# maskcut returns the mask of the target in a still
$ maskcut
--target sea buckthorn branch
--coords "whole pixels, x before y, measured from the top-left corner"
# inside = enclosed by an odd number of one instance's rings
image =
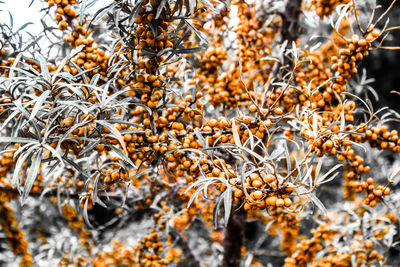
[[[231,266],[239,266],[241,261],[241,251],[244,244],[244,230],[245,216],[245,212],[242,208],[239,212],[235,213],[232,212],[229,219],[225,232],[224,245],[224,257],[222,262],[222,266],[226,267]]]
[[[314,9],[316,14],[322,19],[326,17],[329,17],[334,11],[337,5],[343,5],[347,4],[351,2],[353,3],[353,7],[355,8],[355,1],[349,0],[312,0],[308,2],[308,7]]]
[[[285,266],[305,266],[310,263],[314,266],[320,266],[328,261],[339,262],[343,264],[350,264],[350,255],[356,255],[354,265],[361,266],[365,264],[371,264],[375,261],[382,262],[385,249],[379,248],[380,246],[386,247],[379,240],[390,231],[386,227],[384,231],[375,231],[374,226],[379,228],[383,225],[378,226],[374,223],[382,224],[390,227],[390,225],[395,222],[395,217],[392,213],[374,214],[373,212],[370,220],[364,218],[368,212],[364,210],[360,210],[356,207],[357,214],[354,213],[349,216],[345,213],[341,214],[339,218],[331,219],[320,224],[319,228],[312,232],[313,237],[307,240],[303,240],[298,244],[296,252],[289,258],[285,259]],[[342,245],[343,240],[340,239],[345,235],[352,236],[352,242]],[[324,249],[319,250],[325,252],[316,258],[315,249],[319,247]],[[353,222],[355,227],[344,228],[343,226]],[[342,247],[342,251],[338,251],[338,247]],[[372,237],[377,235],[379,238]]]
[[[313,170],[315,157],[333,156],[352,165],[354,176],[347,170],[345,187],[366,193],[366,204],[373,206],[382,201],[388,187],[381,187],[369,179],[364,182],[361,175],[370,169],[352,145],[368,141],[372,146],[398,151],[398,133],[371,127],[372,118],[364,125],[353,125],[357,108],[354,101],[345,101],[344,93],[360,62],[372,47],[372,42],[383,34],[369,27],[360,37],[346,38],[342,31],[341,50],[337,51],[332,40],[315,52],[290,46],[297,41],[299,32],[289,33],[291,23],[298,27],[301,1],[284,1],[295,19],[273,15],[269,21],[256,9],[264,3],[235,2],[241,24],[234,29],[228,29],[229,11],[217,8],[222,13],[213,15],[209,10],[214,9],[199,3],[199,9],[193,9],[191,2],[175,1],[119,1],[108,7],[114,14],[107,23],[117,33],[112,37],[114,44],[110,52],[99,49],[101,38],[90,30],[86,22],[90,17],[81,16],[82,23],[78,23],[73,1],[49,1],[49,5],[56,5],[60,30],[68,32],[64,39],[72,48],[79,47],[80,51],[60,64],[49,64],[42,59],[10,58],[1,62],[7,82],[15,83],[11,88],[2,83],[5,94],[1,96],[2,122],[7,122],[4,143],[16,144],[14,152],[4,154],[1,159],[1,185],[14,192],[13,184],[25,189],[25,196],[51,192],[69,193],[77,198],[85,217],[109,194],[111,200],[120,200],[118,193],[133,190],[139,198],[122,197],[122,202],[131,204],[146,213],[148,206],[160,206],[163,211],[153,216],[158,229],[151,232],[137,248],[128,248],[116,241],[111,253],[99,253],[94,256],[97,265],[108,259],[115,264],[167,265],[173,260],[181,260],[174,250],[163,255],[160,235],[170,222],[183,236],[198,217],[206,226],[219,225],[219,209],[224,205],[226,224],[224,262],[239,266],[242,253],[242,245],[232,246],[234,240],[242,241],[234,230],[244,227],[245,218],[257,218],[263,222],[274,219],[274,227],[282,233],[281,249],[295,258],[295,264],[320,264],[315,258],[316,252],[325,248],[309,241],[311,248],[297,253],[294,249],[302,221],[298,213],[306,209],[306,202],[323,181],[318,180],[321,165]],[[293,38],[284,50],[284,59],[275,69],[284,72],[271,90],[265,90],[277,74],[268,58],[287,39]],[[348,254],[340,252],[336,258],[325,254],[321,262],[347,263]],[[227,45],[223,41],[228,31],[236,32],[238,47]],[[81,238],[84,246],[91,249],[90,241],[85,233]],[[74,228],[77,215],[75,210],[68,213]],[[203,19],[210,18],[211,30],[204,21],[194,22],[197,16]],[[212,44],[202,53],[206,38]],[[16,135],[11,135],[12,125],[17,125]],[[208,196],[208,201],[197,197],[202,193]],[[23,75],[24,82],[17,86],[17,80]],[[20,173],[23,179],[13,179],[13,170],[16,178]],[[349,23],[343,20],[343,32]],[[163,191],[169,192],[171,197],[164,197]],[[196,53],[205,56],[197,61]],[[242,217],[235,227],[236,216]],[[237,51],[237,59],[229,57]],[[309,252],[310,259],[301,258]],[[83,226],[83,219],[79,217],[79,225]],[[69,264],[66,254],[63,264]],[[37,177],[28,174],[38,171]],[[286,65],[294,69],[290,74]],[[277,42],[279,30],[282,38]]]
[[[10,247],[11,251],[16,255],[22,256],[20,262],[20,266],[34,266],[32,256],[28,249],[28,242],[23,231],[20,228],[18,222],[11,206],[3,200],[8,200],[4,193],[0,191],[0,225],[1,229],[5,232],[6,236],[6,241]],[[8,195],[10,193],[5,193]]]

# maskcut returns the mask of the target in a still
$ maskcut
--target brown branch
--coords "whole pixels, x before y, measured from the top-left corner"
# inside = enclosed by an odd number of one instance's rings
[[[296,41],[300,33],[299,24],[299,19],[301,12],[301,4],[302,0],[286,0],[285,5],[285,9],[283,13],[280,13],[282,19],[281,34],[281,38],[280,43],[287,41],[287,46],[286,51],[292,48],[292,43]],[[275,77],[278,73],[280,69],[282,62],[276,62],[273,67],[271,72],[270,77]],[[284,59],[283,66],[287,65],[291,63],[289,58],[285,56]]]
[[[231,212],[228,224],[225,230],[224,249],[223,260],[222,267],[239,267],[241,262],[242,255],[241,254],[241,250],[245,240],[244,232],[245,224],[245,219],[246,215],[244,209],[240,208],[237,212]]]
[[[292,42],[295,42],[297,40],[300,33],[299,24],[299,19],[301,12],[301,6],[302,0],[286,0],[284,13],[282,15],[282,24],[281,35],[282,39],[281,42],[287,41],[288,43],[287,49],[291,49],[292,47]]]
[[[193,253],[192,249],[189,246],[187,241],[175,227],[169,226],[170,233],[177,241],[177,242],[181,248],[182,248],[183,252],[190,263],[190,266],[195,267],[201,267],[200,261],[197,258]]]

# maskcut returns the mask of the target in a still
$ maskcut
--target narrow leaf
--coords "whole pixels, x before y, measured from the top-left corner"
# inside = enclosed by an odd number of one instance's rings
[[[33,184],[37,177],[39,173],[41,160],[42,160],[43,149],[40,149],[36,154],[32,161],[32,163],[30,167],[29,173],[26,179],[24,190],[22,198],[22,204],[24,204],[32,188]]]
[[[30,120],[34,119],[36,115],[42,107],[43,103],[45,102],[47,98],[50,94],[51,92],[50,90],[46,90],[41,94],[37,100],[35,105],[29,118],[29,120]]]

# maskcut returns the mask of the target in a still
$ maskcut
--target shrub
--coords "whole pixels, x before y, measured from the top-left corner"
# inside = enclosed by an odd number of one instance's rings
[[[279,266],[364,266],[396,264],[395,254],[398,237],[398,183],[400,142],[397,131],[399,114],[387,108],[376,108],[367,97],[373,93],[365,72],[360,73],[360,63],[377,49],[398,49],[385,44],[385,38],[398,27],[390,25],[386,18],[396,1],[383,8],[370,1],[332,0],[243,1],[117,0],[92,12],[97,1],[46,0],[48,6],[42,12],[45,28],[42,35],[28,40],[18,38],[19,34],[6,24],[0,25],[4,39],[0,41],[0,112],[1,128],[0,209],[1,241],[0,262],[25,266],[210,266],[264,266],[269,263]]]

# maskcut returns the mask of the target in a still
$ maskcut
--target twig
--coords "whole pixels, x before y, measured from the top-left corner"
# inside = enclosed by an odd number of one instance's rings
[[[190,266],[195,267],[201,267],[200,261],[197,258],[193,253],[192,249],[189,246],[186,240],[176,228],[172,226],[169,226],[169,230],[171,235],[177,240],[177,242],[179,245],[183,250],[183,252],[188,260],[191,262]]]
[[[244,243],[245,235],[244,237],[245,219],[246,214],[243,207],[236,212],[231,212],[228,224],[225,230],[224,249],[224,253],[222,267],[239,267],[241,262],[241,250]]]
[[[286,0],[285,5],[285,11],[279,14],[282,19],[281,34],[281,38],[280,42],[281,44],[287,41],[287,46],[286,51],[292,48],[292,43],[296,41],[299,35],[299,19],[301,12],[301,6],[302,0]],[[284,62],[276,61],[272,69],[269,80],[272,81],[273,78],[277,76],[279,71],[282,64],[284,65],[290,64],[289,58],[285,56],[284,58]],[[268,90],[270,87],[268,85]]]

